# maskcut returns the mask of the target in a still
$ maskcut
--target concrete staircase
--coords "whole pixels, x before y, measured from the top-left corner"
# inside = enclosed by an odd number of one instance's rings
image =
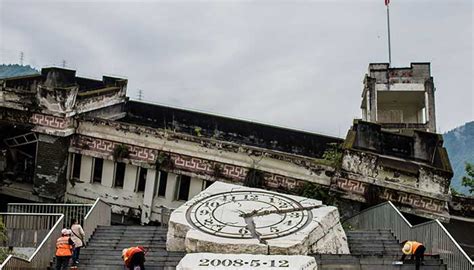
[[[97,270],[100,269],[117,269],[124,270],[123,263],[121,256],[122,249],[139,245],[150,248],[149,252],[146,256],[146,261],[145,265],[147,270],[168,270],[174,268],[185,254],[177,252],[166,252],[166,229],[158,227],[146,226],[99,226],[94,233],[86,248],[81,249],[79,269]]]
[[[375,270],[396,269],[415,270],[414,262],[407,261],[402,265],[393,265],[392,263],[399,260],[402,254],[401,249],[396,239],[390,231],[383,230],[371,231],[350,231],[346,232],[351,253],[350,255],[314,255],[318,263],[318,270],[323,270],[327,269],[336,270]],[[437,256],[425,256],[424,265],[421,266],[420,270],[446,270],[447,268]]]
[[[185,254],[180,252],[166,252],[166,229],[148,226],[99,226],[94,233],[87,247],[81,250],[79,269],[97,270],[114,269],[124,270],[121,255],[122,249],[132,246],[141,245],[150,248],[150,252],[146,255],[146,270],[173,270]],[[393,261],[398,261],[401,256],[400,246],[391,232],[382,230],[372,231],[362,231],[348,231],[347,235],[351,252],[351,255],[313,255],[318,263],[318,270],[383,270],[387,269],[408,270],[415,270],[414,262],[407,261],[404,265],[392,265]],[[446,270],[447,268],[437,256],[425,256],[425,260],[421,270]]]

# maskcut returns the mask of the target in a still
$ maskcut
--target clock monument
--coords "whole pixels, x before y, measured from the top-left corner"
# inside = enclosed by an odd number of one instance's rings
[[[271,255],[279,254],[298,255],[305,255],[309,253],[349,253],[346,237],[339,220],[339,215],[336,207],[322,205],[320,201],[301,197],[283,194],[259,189],[217,182],[174,211],[170,218],[167,240],[167,250],[172,251],[227,253],[264,254]]]

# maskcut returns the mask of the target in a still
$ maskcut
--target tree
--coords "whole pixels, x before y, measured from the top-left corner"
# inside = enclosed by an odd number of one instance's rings
[[[469,192],[472,194],[474,191],[474,164],[468,163],[466,163],[465,168],[466,173],[467,175],[462,177],[462,185],[469,188]]]
[[[7,239],[6,228],[3,222],[2,217],[0,217],[0,244],[4,243]],[[9,253],[6,247],[0,247],[0,264],[8,257]]]

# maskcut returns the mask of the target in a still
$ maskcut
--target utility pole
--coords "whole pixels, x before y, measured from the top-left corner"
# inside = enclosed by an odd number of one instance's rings
[[[66,66],[66,60],[63,59],[62,62],[62,67],[65,68]]]
[[[23,66],[24,58],[24,53],[22,50],[20,53],[20,65]]]
[[[389,67],[391,67],[391,48],[390,31],[390,23],[389,8],[390,0],[385,0],[385,4],[387,8],[387,20],[388,38],[388,44],[389,62]]]
[[[139,89],[138,92],[138,100],[141,100],[139,101],[143,100],[143,90]]]

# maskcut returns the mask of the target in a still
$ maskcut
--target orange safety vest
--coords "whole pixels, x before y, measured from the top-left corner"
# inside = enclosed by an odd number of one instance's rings
[[[410,244],[411,245],[411,249],[409,253],[409,255],[410,255],[414,254],[418,247],[422,245],[423,244],[415,241],[407,241],[406,244]]]
[[[131,247],[127,249],[123,257],[124,262],[127,267],[129,267],[130,261],[134,254],[141,252],[144,252],[144,249],[140,247],[136,246],[138,247]]]
[[[57,248],[56,252],[56,256],[72,256],[72,245],[69,244],[69,240],[70,238],[66,236],[61,236],[63,237],[58,238],[56,244],[56,248]]]

